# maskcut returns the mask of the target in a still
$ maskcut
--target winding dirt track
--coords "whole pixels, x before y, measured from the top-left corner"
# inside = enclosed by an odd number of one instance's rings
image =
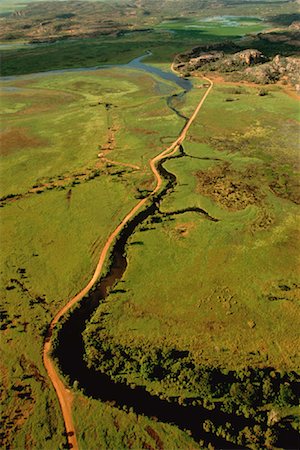
[[[150,167],[156,179],[156,185],[153,191],[145,198],[139,201],[136,205],[126,216],[111,234],[106,242],[104,247],[100,255],[98,263],[94,273],[89,283],[58,312],[53,319],[49,327],[45,341],[43,351],[43,362],[49,377],[55,389],[59,401],[63,416],[69,444],[70,448],[78,450],[78,443],[76,437],[72,414],[72,402],[73,398],[72,393],[64,384],[60,378],[54,363],[50,355],[52,347],[52,337],[53,331],[60,318],[74,305],[82,299],[89,291],[100,277],[105,261],[113,243],[123,228],[127,224],[149,199],[159,191],[162,185],[163,181],[157,169],[157,163],[163,159],[171,156],[176,153],[177,149],[183,142],[190,127],[197,116],[202,106],[213,87],[213,83],[209,78],[203,77],[211,84],[198,104],[195,110],[183,129],[179,137],[165,150],[151,160],[150,161]]]

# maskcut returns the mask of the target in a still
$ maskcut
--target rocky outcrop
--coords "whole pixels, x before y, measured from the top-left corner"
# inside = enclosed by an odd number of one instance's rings
[[[222,73],[230,73],[234,72],[235,79],[245,79],[260,84],[266,84],[275,83],[278,81],[282,81],[295,87],[296,91],[300,92],[300,59],[294,57],[277,55],[270,61],[262,52],[254,48],[247,49],[229,54],[215,46],[197,47],[188,52],[177,55],[174,61],[174,69],[180,72],[183,76],[187,76],[194,72],[201,71],[216,71]]]
[[[217,61],[224,57],[224,53],[222,52],[216,51],[212,51],[207,53],[202,53],[198,56],[190,59],[188,63],[188,69],[192,70],[196,70],[206,64],[209,63]]]
[[[289,27],[290,30],[293,30],[300,31],[300,21],[294,21]]]
[[[238,61],[249,66],[255,64],[260,64],[266,61],[267,58],[258,50],[256,49],[247,49],[233,55],[232,59],[235,61]]]
[[[300,92],[300,59],[292,57],[284,57],[277,54],[274,59],[269,62],[256,67],[249,68],[245,70],[245,75],[252,81],[263,84],[267,84],[274,83],[278,81],[282,81],[291,84],[295,87],[298,92]]]
[[[267,59],[258,49],[248,49],[227,55],[223,51],[214,49],[209,49],[205,51],[201,47],[198,49],[194,49],[189,53],[178,55],[174,62],[174,68],[182,73],[186,74],[200,69],[224,71],[232,71],[244,66],[248,66],[265,63]]]

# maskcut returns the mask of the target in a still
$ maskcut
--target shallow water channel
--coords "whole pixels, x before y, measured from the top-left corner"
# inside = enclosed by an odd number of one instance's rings
[[[103,70],[111,68],[125,68],[140,70],[145,71],[153,75],[157,76],[163,80],[170,81],[176,84],[185,91],[191,90],[192,86],[191,81],[185,78],[178,76],[173,72],[166,72],[155,66],[148,65],[142,62],[146,58],[152,54],[149,52],[141,56],[132,60],[126,64],[122,64],[104,65],[82,68],[60,69],[28,74],[24,75],[9,76],[5,76],[0,78],[1,81],[11,81],[21,79],[29,79],[46,76],[53,75],[65,74],[70,73],[79,73],[83,72],[92,71]]]

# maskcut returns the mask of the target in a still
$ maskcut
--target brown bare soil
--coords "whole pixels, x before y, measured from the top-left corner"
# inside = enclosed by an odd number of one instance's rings
[[[187,222],[189,223],[182,223],[178,224],[175,228],[175,232],[177,235],[178,236],[183,238],[187,237],[192,229],[196,227],[195,223],[191,222],[193,223]]]
[[[16,129],[9,129],[5,131],[0,134],[0,143],[1,141],[0,152],[1,156],[7,156],[19,151],[26,149],[34,148],[38,148],[46,144],[46,142],[38,137],[31,135],[28,129],[24,127]]]
[[[145,128],[139,128],[135,127],[137,128],[132,128],[131,131],[138,134],[147,135],[156,135],[157,133],[157,131],[153,130],[149,130]]]
[[[292,87],[291,85],[282,85],[281,83],[281,86],[284,92],[289,96],[294,99],[295,99],[299,101],[300,99],[300,93],[295,91]]]
[[[154,429],[149,426],[147,426],[146,429],[146,431],[149,435],[155,442],[156,444],[156,448],[159,450],[164,450],[164,448],[163,443],[158,434]]]
[[[106,143],[99,147],[102,153],[103,152],[111,151],[115,149],[116,142],[115,135],[117,129],[113,127],[108,127]]]

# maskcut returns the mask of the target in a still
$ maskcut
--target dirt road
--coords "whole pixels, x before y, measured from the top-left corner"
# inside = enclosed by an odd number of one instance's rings
[[[170,146],[150,161],[150,166],[156,181],[156,185],[153,191],[145,198],[139,201],[131,210],[111,234],[106,242],[104,247],[100,255],[98,263],[94,273],[89,283],[58,312],[50,324],[47,336],[44,344],[43,353],[43,362],[49,377],[55,389],[60,405],[62,412],[70,448],[78,450],[78,446],[72,414],[72,393],[64,384],[60,378],[53,361],[50,355],[52,347],[52,335],[55,327],[61,317],[74,305],[86,295],[100,277],[105,261],[113,243],[123,228],[135,215],[151,197],[159,191],[162,185],[163,181],[157,169],[157,163],[163,159],[171,156],[176,153],[177,149],[184,140],[189,129],[199,112],[208,95],[213,87],[213,83],[209,78],[203,77],[208,81],[210,85],[190,118],[183,129],[180,135]]]

